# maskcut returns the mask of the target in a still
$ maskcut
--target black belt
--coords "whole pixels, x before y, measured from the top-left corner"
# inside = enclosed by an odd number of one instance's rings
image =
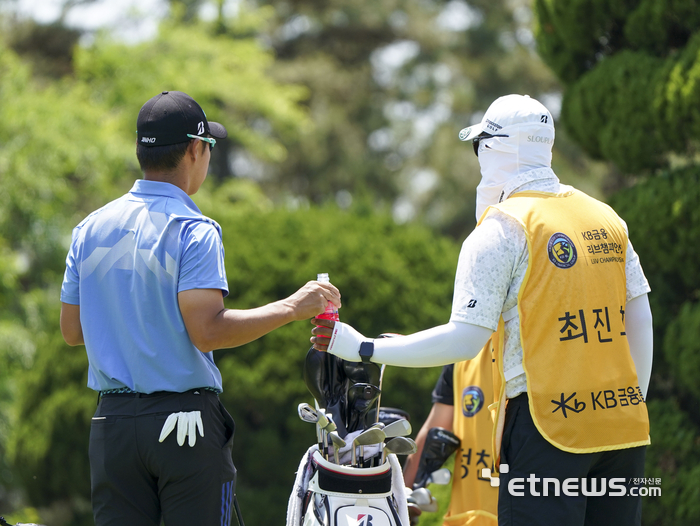
[[[177,394],[193,393],[197,391],[207,391],[212,392],[218,395],[220,391],[212,387],[203,387],[187,390],[189,391],[181,392],[159,391],[148,393],[143,393],[130,390],[114,390],[100,391],[98,394],[98,398],[109,397],[136,398],[146,398]]]

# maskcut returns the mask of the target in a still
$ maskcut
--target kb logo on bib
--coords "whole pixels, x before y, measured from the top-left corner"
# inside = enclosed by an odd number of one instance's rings
[[[569,237],[562,233],[554,233],[549,240],[547,249],[549,258],[552,263],[559,268],[565,269],[573,266],[576,262],[577,258],[577,254],[575,246]]]

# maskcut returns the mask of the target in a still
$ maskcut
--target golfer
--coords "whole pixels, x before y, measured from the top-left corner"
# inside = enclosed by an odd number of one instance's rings
[[[527,96],[511,95],[499,98],[488,108],[481,122],[460,132],[460,140],[472,143],[479,160],[482,178],[477,190],[477,226],[463,243],[456,275],[451,319],[447,324],[401,338],[372,341],[345,324],[313,320],[322,327],[312,330],[314,345],[343,358],[412,367],[436,366],[474,358],[495,330],[497,337],[494,414],[496,465],[501,467],[498,518],[500,525],[614,524],[620,526],[641,524],[641,500],[628,485],[610,492],[611,477],[628,482],[643,477],[645,446],[650,443],[646,399],[652,360],[652,320],[647,294],[650,289],[628,236],[626,225],[610,207],[569,186],[561,184],[551,168],[554,127],[551,114],[541,103]]]
[[[89,362],[88,387],[99,392],[99,402],[91,426],[89,450],[93,512],[96,526],[173,526],[230,524],[236,479],[231,453],[235,423],[219,400],[223,382],[211,351],[245,344],[289,322],[306,319],[321,313],[329,301],[340,307],[339,292],[329,283],[310,282],[286,299],[250,310],[225,309],[223,299],[228,294],[221,230],[217,223],[203,215],[189,196],[195,194],[207,176],[212,147],[228,133],[222,125],[208,121],[201,107],[183,92],[165,91],[146,102],[138,115],[136,153],[144,175],[127,194],[92,213],[74,229],[61,292],[61,331],[68,345],[85,345]]]

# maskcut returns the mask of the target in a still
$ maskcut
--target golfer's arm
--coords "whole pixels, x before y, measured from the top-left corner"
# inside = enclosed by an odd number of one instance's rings
[[[629,344],[631,356],[634,362],[640,387],[646,400],[651,375],[653,356],[653,334],[652,315],[647,295],[645,294],[631,300],[626,304],[625,321],[625,330]]]
[[[178,303],[191,341],[201,352],[209,352],[217,349],[237,347],[250,342],[290,322],[295,320],[293,308],[283,300],[268,304],[264,306],[247,310],[225,309],[221,289],[193,289],[178,293]]]
[[[84,340],[80,318],[80,306],[61,302],[60,323],[61,332],[66,343],[71,346],[84,345]]]
[[[454,406],[440,403],[435,403],[432,408],[428,417],[419,431],[415,440],[417,447],[416,453],[408,456],[403,471],[405,487],[412,488],[427,435],[429,430],[434,427],[440,427],[452,432],[453,424],[453,416]]]

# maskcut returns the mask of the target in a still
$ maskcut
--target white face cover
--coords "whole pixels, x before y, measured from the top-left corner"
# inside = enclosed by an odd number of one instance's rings
[[[516,176],[533,169],[551,166],[552,153],[551,149],[554,141],[554,129],[550,127],[544,127],[534,123],[525,123],[505,127],[498,133],[509,136],[483,139],[479,142],[478,156],[481,170],[482,179],[476,190],[476,216],[477,222],[489,206],[497,204],[504,199],[503,190],[507,182]]]

